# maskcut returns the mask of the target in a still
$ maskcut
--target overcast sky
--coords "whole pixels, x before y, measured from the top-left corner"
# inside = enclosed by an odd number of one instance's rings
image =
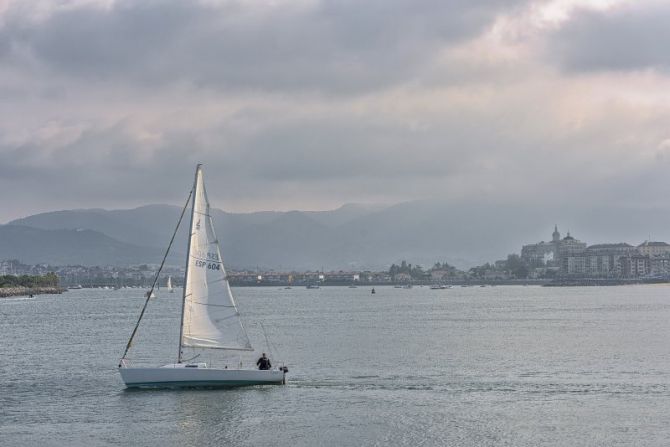
[[[670,2],[647,0],[352,0],[128,1],[0,0],[0,222],[43,211],[85,207],[119,208],[151,203],[180,203],[185,200],[196,162],[204,163],[210,198],[215,206],[232,211],[272,209],[329,209],[348,202],[392,203],[425,198],[499,202],[526,208],[552,201],[557,206],[588,206],[594,202],[643,207],[665,207],[670,195]]]

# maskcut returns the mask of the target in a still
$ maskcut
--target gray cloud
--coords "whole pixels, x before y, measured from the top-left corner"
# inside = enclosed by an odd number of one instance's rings
[[[658,69],[664,71],[670,70],[670,53],[667,49],[667,44],[670,40],[670,5],[666,3],[637,2],[633,4],[603,11],[578,10],[567,24],[550,37],[548,57],[558,61],[569,70],[584,71],[612,70],[617,71],[625,70]]]
[[[556,34],[543,29],[504,38],[488,31],[503,12],[511,22],[526,11],[524,1],[322,1],[260,6],[254,2],[114,2],[110,7],[70,6],[37,16],[30,7],[9,7],[0,26],[0,190],[4,191],[0,220],[47,210],[82,207],[122,207],[159,202],[181,204],[196,162],[205,163],[210,195],[215,206],[230,210],[275,209],[324,209],[355,201],[390,203],[419,198],[434,198],[452,203],[497,204],[490,218],[513,222],[515,218],[547,212],[547,225],[599,203],[646,210],[664,201],[670,191],[663,181],[669,162],[668,107],[650,100],[667,80],[662,75],[625,85],[616,76],[599,73],[594,81],[582,71],[658,65],[662,62],[632,62],[626,52],[610,54],[613,62],[587,66],[589,53],[608,43],[618,21],[633,20],[623,32],[630,38],[646,26],[661,37],[656,20],[640,8],[629,19],[618,12],[574,14]],[[568,69],[557,74],[554,63],[533,52],[548,40]],[[511,27],[525,30],[525,21]]]
[[[215,4],[180,1],[117,1],[107,8],[93,6],[59,9],[39,20],[27,15],[25,8],[9,11],[5,25],[0,32],[0,53],[6,63],[81,79],[139,83],[148,88],[163,83],[181,82],[203,87],[273,90],[309,90],[331,92],[375,90],[419,75],[421,68],[441,46],[473,36],[482,31],[502,10],[524,2],[519,0],[470,1],[444,0],[396,0],[361,2],[348,0],[272,6],[253,2],[223,2]]]
[[[473,200],[495,200],[506,203],[522,202],[531,207],[550,200],[559,207],[576,202],[654,200],[668,192],[658,178],[670,160],[654,157],[634,165],[636,151],[653,152],[654,148],[639,146],[640,139],[625,141],[629,131],[614,120],[547,140],[544,128],[550,116],[532,118],[506,110],[506,104],[491,105],[486,113],[447,105],[417,128],[392,117],[376,115],[375,109],[362,116],[351,116],[346,108],[309,118],[291,117],[275,121],[267,114],[253,114],[260,129],[250,133],[233,118],[198,130],[164,128],[158,137],[147,140],[129,120],[107,127],[84,130],[74,139],[53,147],[45,147],[38,142],[0,149],[0,187],[8,189],[21,184],[12,201],[33,200],[46,192],[59,200],[72,197],[75,202],[103,206],[113,203],[177,202],[190,183],[191,169],[198,162],[205,163],[212,197],[222,208],[243,209],[248,206],[285,208],[300,203],[309,208],[324,208],[353,200],[396,201],[421,197],[448,197]],[[634,124],[638,129],[655,125],[644,121]]]

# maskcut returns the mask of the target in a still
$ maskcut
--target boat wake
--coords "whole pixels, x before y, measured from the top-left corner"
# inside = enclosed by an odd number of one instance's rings
[[[22,296],[24,297],[12,297],[0,298],[0,303],[20,302],[21,301],[32,301],[36,299],[35,297],[28,297]]]

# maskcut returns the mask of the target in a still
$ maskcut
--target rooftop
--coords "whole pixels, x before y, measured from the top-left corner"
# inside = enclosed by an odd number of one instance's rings
[[[607,243],[605,244],[597,244],[589,246],[588,249],[592,249],[611,248],[633,248],[633,246],[627,243]]]
[[[637,246],[640,247],[647,246],[660,247],[670,247],[670,244],[666,243],[667,242],[655,241],[646,241]]]

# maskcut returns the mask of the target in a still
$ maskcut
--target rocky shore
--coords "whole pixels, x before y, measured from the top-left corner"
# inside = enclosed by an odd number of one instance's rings
[[[60,294],[67,290],[66,289],[58,287],[8,287],[6,288],[0,288],[0,298],[3,298],[17,296],[27,296],[41,294]]]

